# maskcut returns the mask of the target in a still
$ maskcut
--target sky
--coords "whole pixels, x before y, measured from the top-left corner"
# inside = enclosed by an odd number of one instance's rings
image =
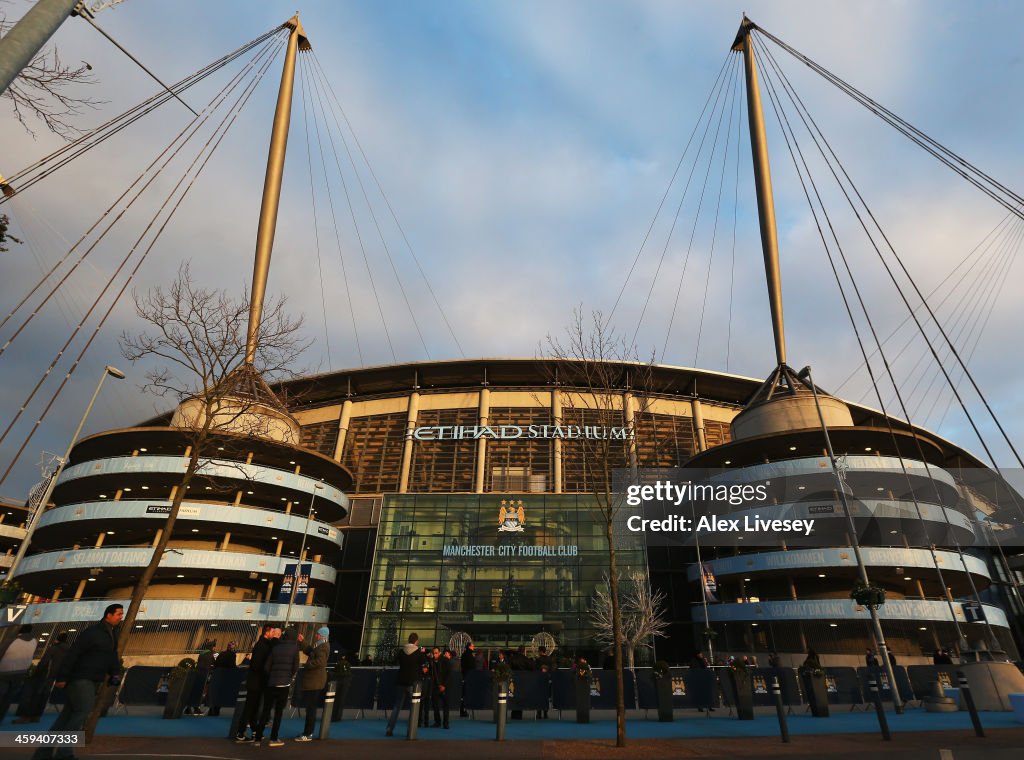
[[[533,356],[571,321],[573,308],[602,312],[640,357],[763,378],[775,366],[746,130],[732,79],[711,114],[723,116],[720,137],[684,153],[720,71],[738,73],[729,51],[742,13],[1012,188],[1021,189],[1022,55],[1004,33],[1024,23],[1024,5],[1013,2],[698,2],[408,0],[404,2],[306,2],[297,8],[331,92],[314,89],[310,57],[300,64],[269,289],[304,316],[312,346],[301,369],[320,372],[401,361],[489,356]],[[1017,385],[1021,274],[1010,246],[973,270],[956,266],[999,225],[1006,211],[781,51],[771,49],[921,288],[935,305],[990,404],[1016,444],[1024,421]],[[248,290],[268,139],[281,66],[278,57],[181,205],[0,490],[19,499],[36,479],[41,451],[62,452],[106,363],[126,371],[127,381],[108,380],[84,432],[134,425],[170,403],[141,392],[145,369],[121,358],[118,336],[143,329],[132,308],[132,294],[169,281],[185,260],[206,286]],[[9,308],[56,262],[192,117],[173,101],[0,208],[24,242],[3,255],[0,301]],[[776,119],[766,112],[777,213],[789,364],[812,364],[819,386],[878,407],[863,369],[858,345]],[[296,3],[127,0],[99,12],[95,21],[167,82],[176,81],[286,20]],[[178,178],[169,167],[1,358],[0,425],[5,429],[67,336]],[[77,121],[86,130],[154,93],[154,82],[84,22],[71,18],[51,40],[66,61],[88,61],[96,79],[86,92],[103,103]],[[886,346],[912,418],[981,456],[985,452],[920,342],[906,327]],[[825,194],[877,331],[886,337],[908,313],[821,165],[813,170]],[[0,173],[8,176],[61,144],[37,124],[28,135],[0,99]],[[0,446],[0,461],[9,462],[93,325],[90,321]],[[973,391],[963,390],[965,401],[1000,465],[1016,464]],[[235,65],[184,95],[199,111],[237,70]],[[317,112],[315,96],[336,99],[353,130],[333,127],[336,111]],[[0,7],[13,20],[28,6],[13,0]]]

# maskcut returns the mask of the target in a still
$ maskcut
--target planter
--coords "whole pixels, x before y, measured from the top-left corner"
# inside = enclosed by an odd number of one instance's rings
[[[173,673],[170,680],[162,717],[166,719],[180,719],[191,695],[197,673],[192,670],[187,670]]]
[[[754,720],[752,681],[752,674],[745,670],[732,670],[729,674],[734,690],[736,704],[737,718],[741,720]]]
[[[589,723],[591,704],[590,678],[577,678],[575,680],[575,692],[576,718],[576,723]]]
[[[805,671],[801,673],[801,677],[805,695],[812,712],[812,717],[829,717],[830,713],[828,701],[828,693],[824,673],[813,673]]]
[[[351,677],[342,678],[337,681],[335,699],[332,714],[331,722],[338,722],[343,719],[343,715],[345,699],[351,683]]]
[[[659,722],[673,722],[674,717],[673,708],[672,679],[670,675],[660,677],[653,678],[657,704],[658,718]]]

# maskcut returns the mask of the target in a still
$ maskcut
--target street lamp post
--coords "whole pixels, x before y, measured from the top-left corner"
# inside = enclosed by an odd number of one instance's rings
[[[810,366],[806,366],[798,375],[799,378],[807,381],[812,393],[825,440],[826,448],[835,480],[835,484],[850,530],[850,539],[858,567],[860,578],[865,586],[869,586],[870,582],[861,552],[854,522],[849,506],[844,484],[832,446],[828,428],[820,404],[816,388],[812,378]],[[903,713],[903,704],[891,659],[888,651],[877,610],[876,605],[868,605],[873,627],[883,665],[889,678],[895,711],[899,714]]]
[[[126,377],[123,372],[107,364],[88,405],[68,445],[67,449],[55,470],[52,474],[31,518],[24,538],[8,572],[7,577],[13,579],[16,571],[28,548],[34,532],[52,494],[58,480],[69,459],[72,450],[81,432],[99,394],[105,380],[108,375],[117,379],[122,379]]]
[[[323,483],[315,483],[309,510],[306,521],[302,540],[297,558],[295,573],[293,577],[291,590],[284,623],[285,629],[288,626],[297,590],[298,580],[301,572],[301,568],[311,521],[315,512],[314,508],[317,491],[325,489]]]

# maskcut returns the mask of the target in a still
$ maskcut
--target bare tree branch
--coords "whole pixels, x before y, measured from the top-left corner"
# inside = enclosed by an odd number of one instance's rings
[[[95,109],[104,102],[78,93],[77,86],[95,84],[95,79],[90,73],[92,66],[83,61],[79,66],[67,64],[61,58],[57,47],[51,47],[38,53],[1,95],[10,102],[14,116],[30,135],[37,136],[29,124],[33,121],[42,122],[45,128],[66,140],[72,139],[83,131],[74,124],[75,118],[88,109]],[[3,13],[0,17],[0,36],[5,35],[13,25]]]

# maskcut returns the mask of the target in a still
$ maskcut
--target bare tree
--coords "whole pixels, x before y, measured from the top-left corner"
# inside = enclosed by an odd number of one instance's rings
[[[245,295],[237,299],[220,290],[206,289],[196,286],[187,263],[180,268],[176,280],[166,289],[158,287],[143,295],[135,294],[136,313],[150,328],[148,332],[121,335],[122,354],[131,361],[153,361],[156,365],[147,371],[144,390],[179,402],[172,425],[182,431],[186,441],[187,466],[179,482],[170,490],[171,509],[158,535],[151,559],[136,584],[118,636],[118,656],[123,656],[142,602],[167,549],[181,505],[194,479],[202,478],[204,466],[214,454],[226,458],[221,448],[244,448],[247,439],[267,437],[288,412],[263,379],[279,380],[297,376],[292,368],[311,343],[300,336],[304,320],[287,316],[285,298],[272,300],[264,306],[254,365],[245,364],[249,301]]]
[[[30,120],[39,120],[50,131],[69,141],[82,132],[72,121],[85,110],[96,108],[101,102],[75,92],[78,85],[89,85],[96,82],[90,72],[93,67],[84,61],[79,65],[69,65],[62,60],[56,47],[52,47],[37,54],[1,95],[10,102],[14,115],[27,132],[34,137],[35,133],[30,126]],[[5,35],[14,24],[7,20],[6,14],[0,14],[0,36]]]
[[[622,645],[625,650],[634,684],[634,694],[636,694],[635,653],[639,647],[654,649],[653,638],[666,636],[668,625],[664,609],[665,593],[660,590],[654,590],[646,574],[639,571],[632,571],[625,582],[620,578],[620,612]],[[606,646],[613,645],[615,641],[611,599],[608,580],[606,576],[606,585],[596,591],[591,610],[591,620],[597,632],[595,637],[598,642]]]
[[[623,494],[615,492],[614,470],[626,468],[635,473],[638,464],[634,433],[636,416],[650,407],[648,394],[634,395],[632,389],[637,386],[650,389],[653,361],[640,362],[633,346],[618,336],[599,311],[591,314],[589,321],[578,307],[563,337],[547,336],[541,353],[552,360],[549,381],[562,389],[562,416],[573,418],[575,424],[608,431],[615,427],[624,431],[622,436],[603,435],[583,436],[565,442],[566,446],[577,447],[570,459],[583,469],[573,476],[582,480],[582,491],[591,494],[608,542],[608,599],[616,668],[616,746],[626,746],[623,658],[624,637],[619,582],[620,575],[616,541],[616,531]]]

